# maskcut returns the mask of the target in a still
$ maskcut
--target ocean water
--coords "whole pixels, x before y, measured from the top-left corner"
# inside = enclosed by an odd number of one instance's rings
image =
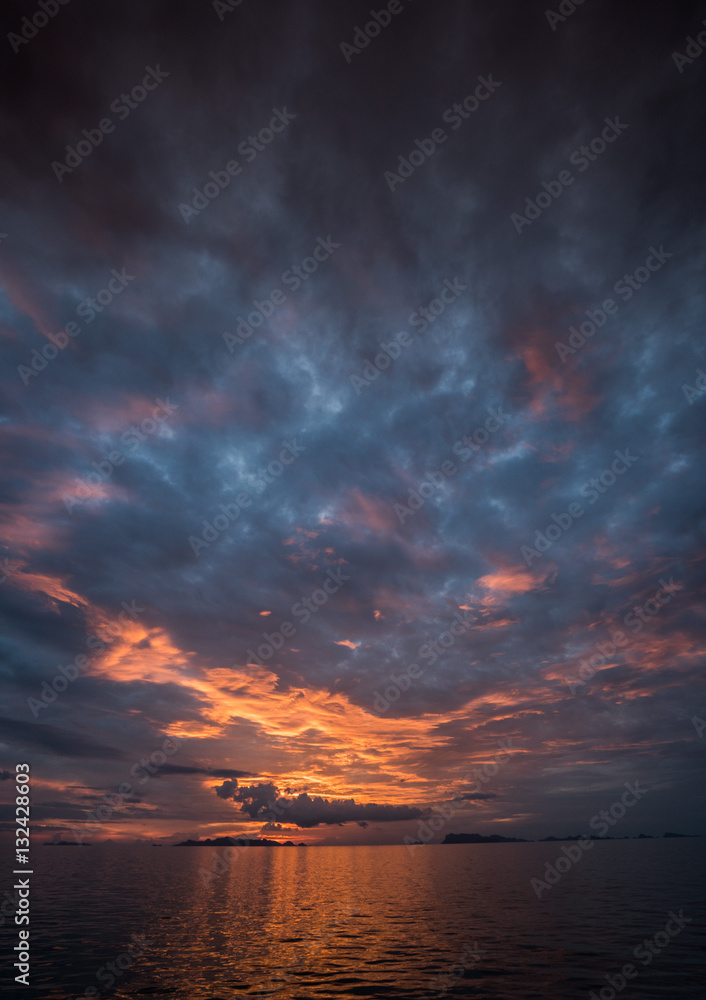
[[[410,852],[406,847],[249,848],[227,859],[222,849],[98,845],[88,848],[32,847],[31,988],[17,986],[14,995],[49,1000],[72,997],[153,997],[168,1000],[228,1000],[243,996],[291,998],[482,998],[562,1000],[583,997],[686,1000],[706,997],[706,914],[705,840],[600,841],[538,898],[529,880],[543,877],[546,863],[564,856],[558,843],[427,846]],[[635,975],[621,976],[626,963]]]

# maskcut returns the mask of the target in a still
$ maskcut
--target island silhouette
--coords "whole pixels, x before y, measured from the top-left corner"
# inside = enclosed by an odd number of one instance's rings
[[[177,843],[171,846],[206,847],[249,846],[281,846],[298,847],[319,846],[302,842],[296,844],[290,840],[283,842],[265,838],[250,838],[241,835],[237,837],[227,836],[203,839],[190,839]],[[519,843],[530,843],[535,841],[517,837],[506,837],[498,834],[486,835],[475,833],[448,833],[440,844]],[[553,842],[576,841],[580,839],[601,840],[640,840],[657,838],[642,833],[635,837],[626,836],[621,838],[593,835],[588,838],[583,834],[560,836],[549,836],[535,842]],[[662,838],[674,838],[695,837],[699,835],[666,832]],[[423,841],[414,841],[413,844],[423,845]]]

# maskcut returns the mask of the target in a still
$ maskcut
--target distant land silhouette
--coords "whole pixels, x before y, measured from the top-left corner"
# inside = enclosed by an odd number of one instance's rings
[[[199,840],[194,840],[190,839],[183,842],[178,843],[172,846],[205,846],[210,847],[231,846],[235,843],[244,846],[295,846],[304,847],[309,846],[302,842],[296,845],[290,840],[283,842],[262,838],[230,837],[226,836],[211,839]]]
[[[315,843],[309,844],[302,842],[295,844],[291,839],[283,842],[265,838],[256,838],[224,836],[199,840],[189,839],[170,846],[204,847],[253,846],[271,847],[301,847],[320,846]],[[496,834],[490,835],[483,835],[476,833],[449,833],[440,844],[524,843],[535,842],[524,838],[508,837]],[[665,832],[661,838],[642,833],[635,837],[617,837],[590,835],[589,840],[637,840],[656,839],[697,838],[702,835]],[[575,841],[585,838],[585,834],[554,836],[543,837],[536,842],[560,842]],[[57,840],[43,842],[43,846],[76,847],[89,847],[94,845],[90,842],[80,843],[73,841]],[[430,842],[408,840],[409,845],[427,846]],[[162,847],[162,844],[152,843],[152,847]],[[97,843],[108,843],[112,841],[97,841]]]
[[[479,834],[459,833],[461,834],[447,834],[442,844],[475,843],[498,843],[533,842],[520,838],[505,837],[498,835],[484,836]],[[633,840],[658,839],[645,834],[641,834],[636,837],[627,837],[618,838],[606,836],[590,835],[589,840]],[[578,835],[567,835],[562,837],[550,836],[543,838],[537,842],[551,842],[576,841],[586,837],[583,833]],[[690,835],[670,832],[663,834],[663,838],[676,838],[696,837],[700,835]]]
[[[444,839],[443,844],[480,843],[506,843],[529,842],[522,838],[514,838],[497,835],[484,836],[476,833],[463,833],[455,834],[449,833]]]
[[[43,846],[69,846],[88,847],[93,846],[89,843],[79,843],[75,841],[65,841],[61,840],[59,841],[54,841],[44,842]]]
[[[243,846],[295,846],[300,847],[319,846],[315,844],[309,845],[302,843],[296,844],[290,840],[282,842],[265,838],[255,838],[223,836],[201,840],[190,839],[171,846],[206,847],[225,847],[234,845]],[[441,844],[518,843],[535,842],[524,838],[508,837],[496,834],[486,836],[476,833],[448,833]],[[584,834],[560,836],[549,836],[537,842],[556,842],[575,841],[585,838]],[[642,834],[634,837],[615,838],[615,837],[591,835],[589,840],[630,840],[661,839]],[[666,838],[678,838],[696,837],[700,835],[693,835],[667,832],[662,836]],[[410,843],[424,846],[421,840]]]

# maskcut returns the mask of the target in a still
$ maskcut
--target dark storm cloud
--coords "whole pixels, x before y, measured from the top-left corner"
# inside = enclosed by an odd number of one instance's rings
[[[225,781],[222,785],[215,788],[216,795],[223,799],[231,799],[243,803],[242,811],[247,811],[252,818],[256,818],[260,810],[277,803],[279,793],[274,783],[260,783],[256,785],[238,787],[237,781]]]
[[[253,773],[226,768],[210,770],[202,767],[194,767],[166,764],[160,768],[161,773],[176,775],[181,775],[202,774],[211,777],[218,778],[235,779],[245,777],[254,777]],[[233,783],[237,786],[237,780]]]
[[[613,762],[633,753],[634,742],[675,760],[674,797],[683,802],[698,779],[698,749],[684,740],[704,695],[698,664],[703,578],[701,423],[704,400],[686,401],[681,388],[704,365],[701,195],[704,67],[698,60],[678,73],[671,56],[703,16],[698,4],[646,2],[638,12],[593,0],[552,31],[541,6],[521,4],[411,4],[348,65],[339,47],[370,14],[364,3],[243,4],[220,22],[210,5],[148,2],[107,9],[74,2],[2,64],[4,126],[0,320],[4,366],[2,534],[2,655],[12,746],[80,758],[136,760],[175,719],[198,733],[211,699],[202,686],[209,671],[240,667],[288,621],[297,632],[263,663],[275,673],[278,696],[303,686],[345,697],[367,711],[416,662],[421,672],[382,713],[391,721],[452,712],[467,702],[476,728],[456,719],[437,725],[444,743],[409,752],[417,773],[435,782],[518,723],[528,749],[543,758],[545,741],[575,740],[573,801],[594,778],[590,747],[616,740]],[[281,773],[282,739],[248,718],[229,721],[232,753],[208,752],[159,773],[232,779]],[[80,676],[36,724],[26,703],[86,646],[96,608],[111,622],[134,599],[147,635],[89,656],[94,666],[116,650],[111,670]],[[124,267],[135,278],[26,386],[17,371]],[[304,824],[369,821],[368,806],[302,794],[291,808]],[[234,157],[244,171],[187,225],[178,208]],[[51,167],[107,114],[116,126],[60,184]],[[612,664],[572,694],[566,682],[619,629],[627,635]],[[288,301],[231,352],[222,338],[279,288]],[[440,126],[448,138],[392,192],[383,177]],[[511,218],[568,167],[574,181],[519,234]],[[563,363],[556,346],[612,296],[618,309]],[[296,117],[249,163],[237,148],[285,106]],[[226,780],[216,795],[237,800],[251,819],[278,789]],[[553,771],[510,800],[518,813],[555,809]],[[654,595],[664,576],[683,588],[635,633],[624,619]],[[142,80],[149,65],[168,74],[124,120],[110,105]],[[593,504],[580,491],[627,449],[638,458]],[[629,126],[582,170],[569,157],[604,130],[606,117]],[[454,129],[444,113],[490,76],[501,85]],[[341,243],[296,290],[282,276],[312,254],[319,238]],[[412,342],[368,384],[350,383],[403,330]],[[615,283],[643,266],[655,247],[672,255],[625,301]],[[245,491],[251,503],[196,556],[191,545]],[[456,280],[465,287],[422,332],[412,316]],[[585,510],[542,554],[535,540],[578,500]],[[302,611],[330,569],[351,577],[307,618]],[[317,731],[296,737],[327,774],[342,774]],[[304,451],[266,483],[261,473],[294,438]],[[476,449],[463,444],[499,406],[508,417]],[[475,627],[430,653],[466,603]],[[161,398],[177,408],[158,428],[136,435]],[[414,514],[397,514],[430,473],[431,494]],[[98,474],[100,496],[70,506],[65,501]],[[60,580],[75,597],[48,597],[39,580]],[[13,2],[3,12],[10,32],[27,12]],[[241,676],[218,682],[234,698],[244,692]],[[117,449],[124,459],[105,474],[96,472]],[[125,663],[140,651],[154,675]],[[199,759],[236,765],[213,770]],[[527,567],[522,545],[538,551]]]
[[[236,788],[233,783],[227,783],[215,789],[218,797],[241,803],[240,811],[249,815],[251,819],[270,818],[274,815],[283,816],[286,822],[302,828],[312,828],[321,824],[330,825],[364,821],[369,822],[388,822],[414,819],[423,815],[423,810],[409,806],[385,805],[373,803],[360,804],[352,800],[330,800],[317,796],[310,797],[306,792],[290,798],[280,795],[275,785],[271,783]]]
[[[104,760],[118,760],[127,759],[127,752],[99,743],[81,736],[80,734],[49,725],[32,723],[5,718],[0,718],[0,732],[21,750],[55,754],[60,757],[93,758]]]

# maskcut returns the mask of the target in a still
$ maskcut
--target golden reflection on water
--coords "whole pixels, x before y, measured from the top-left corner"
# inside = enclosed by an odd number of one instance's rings
[[[701,841],[600,842],[540,901],[529,884],[560,851],[554,843],[406,847],[244,848],[166,848],[160,851],[125,845],[101,845],[86,851],[35,850],[33,929],[34,983],[43,1000],[97,996],[84,991],[98,987],[103,998],[156,997],[160,1000],[230,1000],[245,996],[296,998],[371,998],[509,1000],[569,1000],[606,985],[603,976],[628,961],[635,943],[664,926],[663,914],[675,906],[695,915],[693,926],[659,956],[659,976],[643,974],[639,983],[640,1000],[701,998],[706,963],[699,913],[703,913],[704,883]],[[110,981],[106,963],[120,961],[134,934],[146,934],[148,948]]]
[[[232,971],[229,986],[258,993],[275,991],[282,997],[301,995],[301,982],[316,983],[318,996],[326,983],[336,991],[350,986],[376,983],[389,987],[399,980],[400,955],[420,944],[417,924],[421,906],[434,897],[434,870],[425,866],[398,867],[399,848],[360,847],[339,849],[290,848],[278,850],[256,848],[236,849],[230,854],[222,849],[190,849],[200,855],[213,855],[202,861],[187,923],[198,928],[198,941],[193,940],[190,948],[208,957],[208,965],[216,957]],[[405,912],[417,914],[413,921],[404,918]]]

